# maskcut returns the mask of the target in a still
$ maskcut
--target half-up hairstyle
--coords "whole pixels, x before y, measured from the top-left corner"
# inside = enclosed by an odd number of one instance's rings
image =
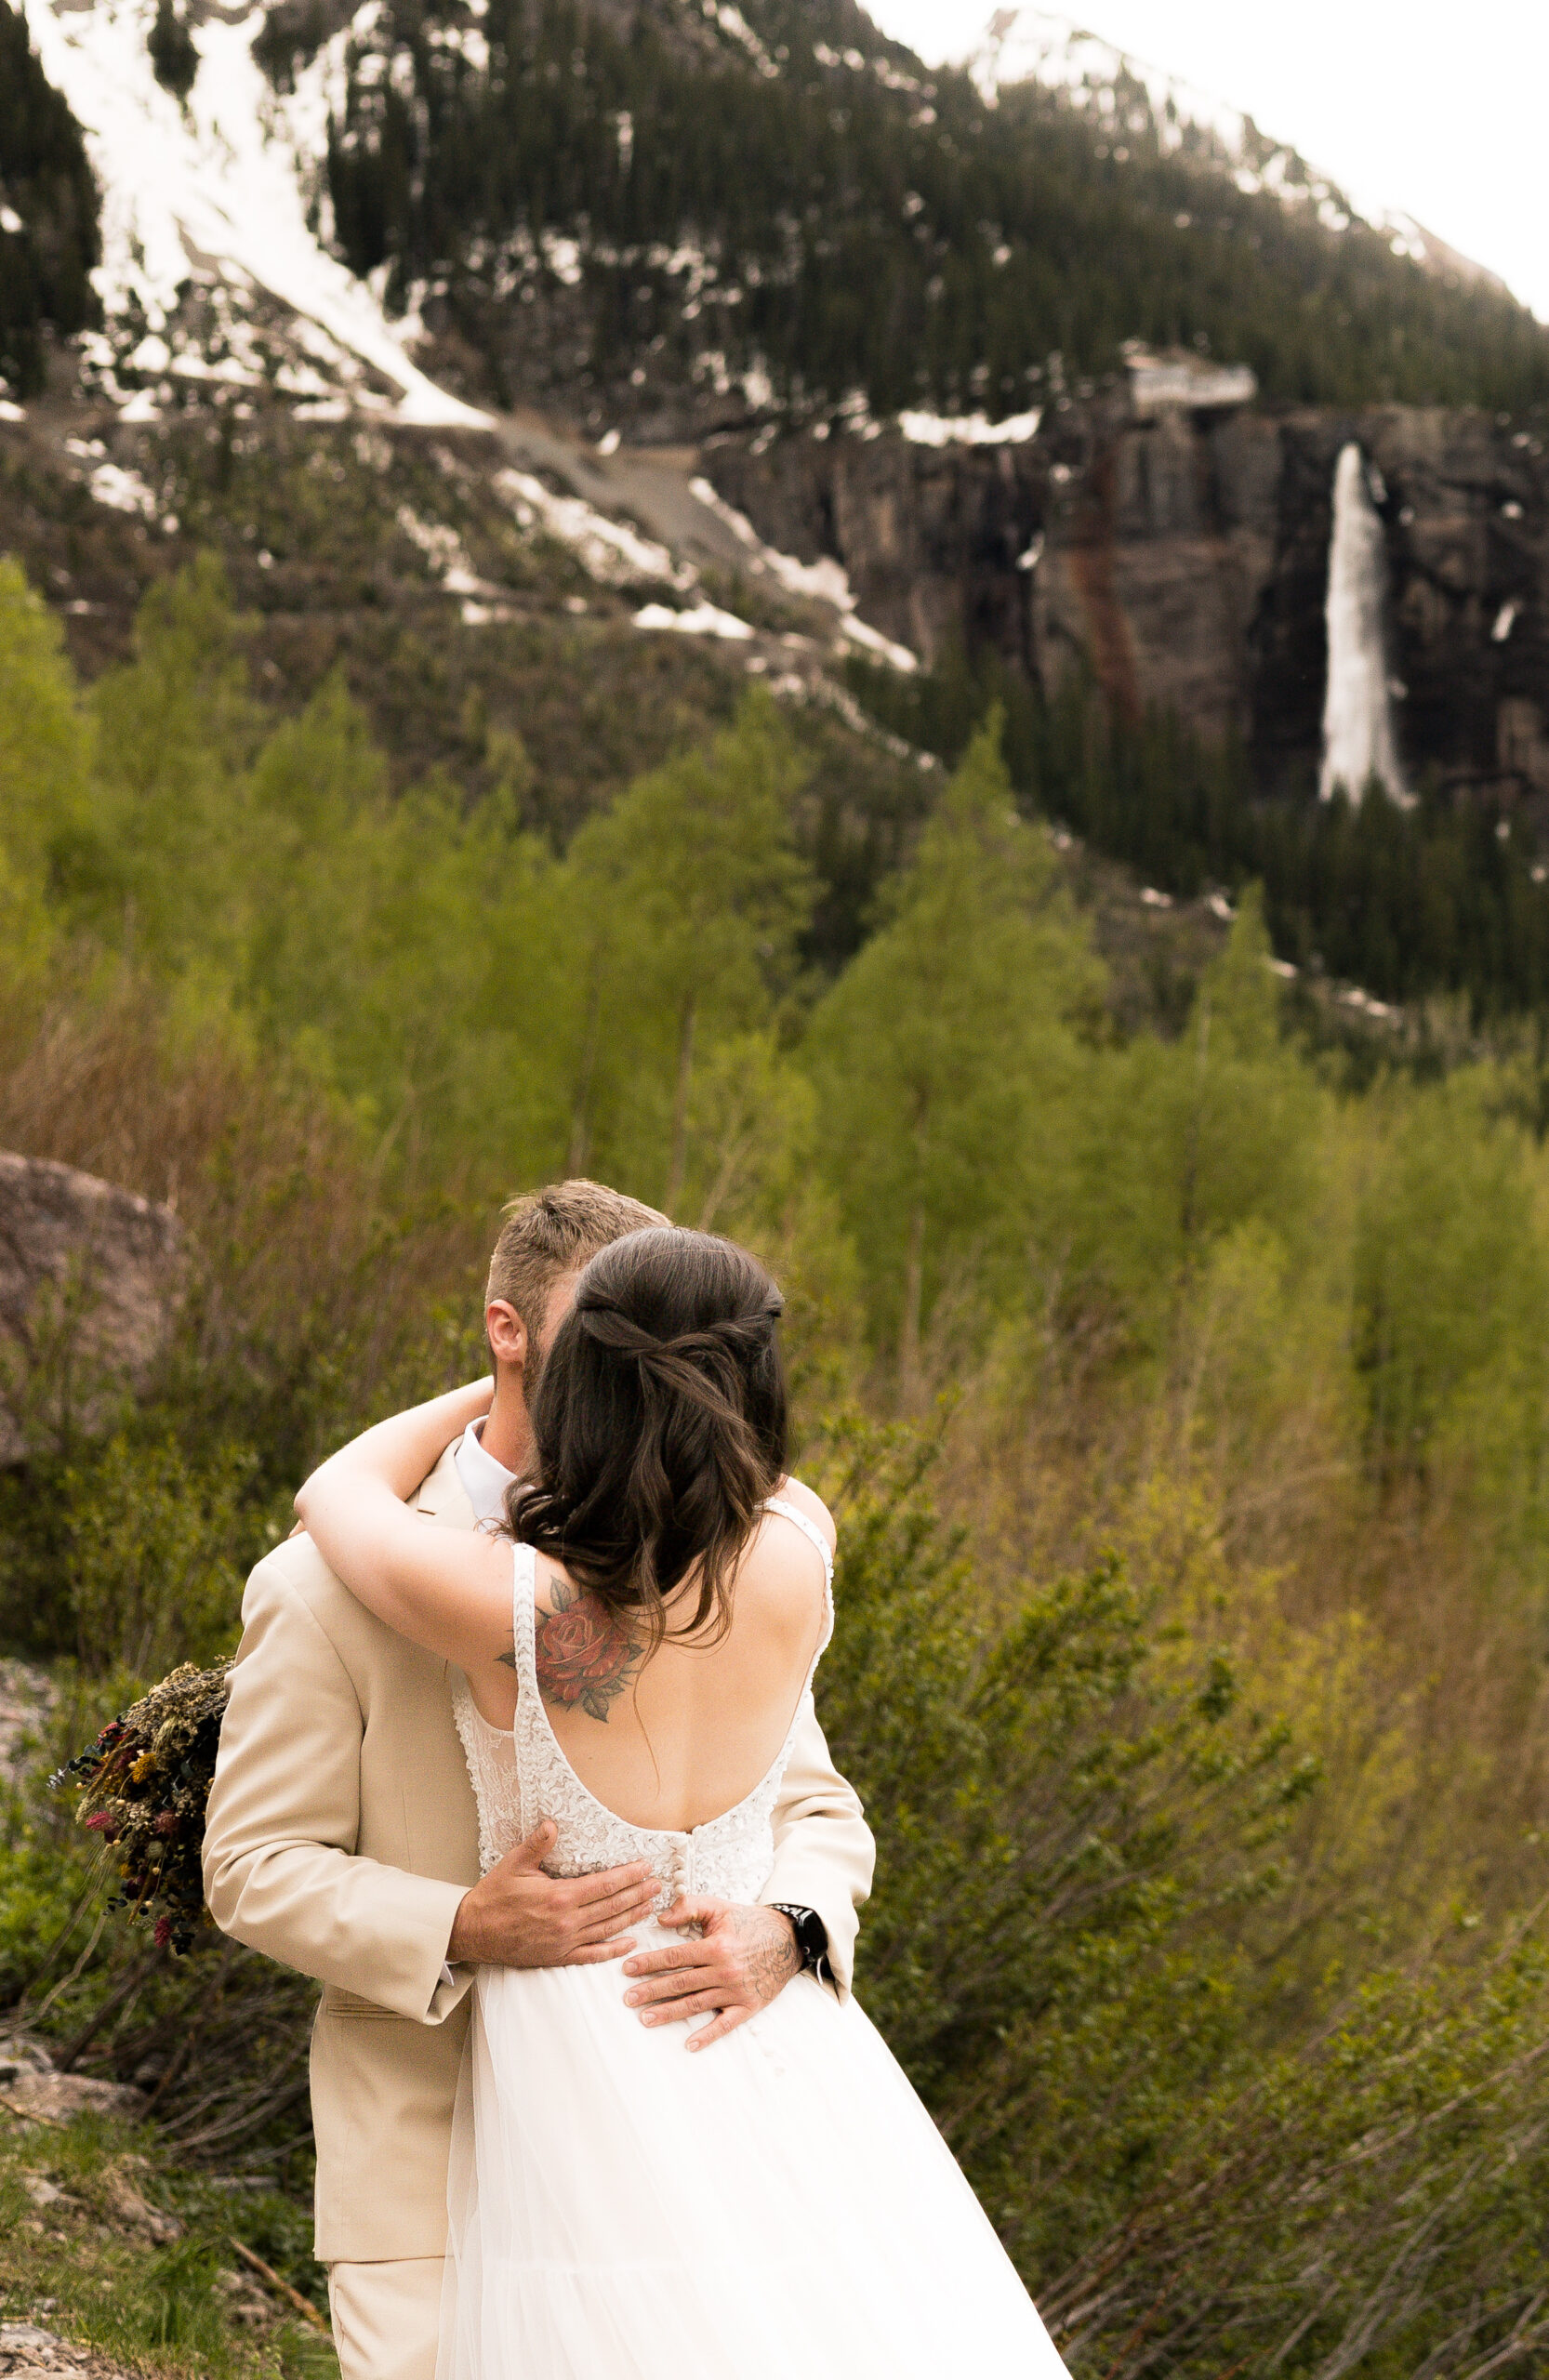
[[[580,1276],[576,1301],[552,1340],[531,1409],[537,1480],[508,1491],[508,1516],[514,1535],[563,1566],[576,1582],[642,1626],[651,1648],[667,1633],[666,1600],[697,1565],[697,1604],[679,1634],[709,1629],[714,1642],[730,1625],[730,1580],[766,1499],[787,1470],[787,1395],[776,1329],[784,1299],[761,1263],[732,1241],[669,1226],[634,1231],[593,1255]]]

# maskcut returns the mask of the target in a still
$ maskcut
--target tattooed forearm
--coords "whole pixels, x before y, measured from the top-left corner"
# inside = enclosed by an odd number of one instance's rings
[[[748,1985],[761,2005],[774,1999],[799,1970],[802,1962],[792,1922],[781,1912],[763,1907],[735,1906],[729,1914],[729,1928],[741,1942]]]
[[[644,1648],[600,1598],[551,1575],[549,1585],[552,1608],[536,1613],[536,1662],[538,1686],[545,1701],[563,1711],[579,1707],[594,1719],[606,1722],[610,1704],[633,1683]]]

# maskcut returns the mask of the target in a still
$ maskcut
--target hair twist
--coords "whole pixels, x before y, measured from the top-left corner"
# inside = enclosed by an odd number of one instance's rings
[[[763,1267],[746,1251],[708,1235],[666,1228],[643,1230],[613,1243],[590,1261],[541,1371],[532,1413],[539,1480],[510,1493],[512,1528],[603,1599],[643,1619],[654,1642],[667,1632],[666,1600],[689,1572],[697,1570],[699,1593],[682,1633],[728,1623],[730,1580],[762,1501],[785,1472],[786,1405],[776,1331],[784,1299]]]

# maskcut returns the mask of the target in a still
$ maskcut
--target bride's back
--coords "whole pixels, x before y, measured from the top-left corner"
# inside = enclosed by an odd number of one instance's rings
[[[563,1752],[587,1789],[612,1812],[638,1827],[688,1831],[725,1813],[754,1791],[781,1752],[827,1624],[827,1570],[818,1544],[784,1513],[764,1511],[729,1584],[729,1620],[722,1632],[676,1633],[695,1607],[698,1588],[692,1579],[667,1602],[668,1633],[653,1650],[627,1614],[613,1612],[554,1564],[540,1558],[536,1599],[535,1667],[546,1715]],[[831,1550],[833,1526],[819,1498],[788,1480],[778,1493]]]
[[[786,1393],[775,1332],[783,1300],[764,1268],[742,1249],[703,1234],[668,1228],[641,1231],[607,1247],[586,1268],[538,1381],[532,1410],[538,1480],[513,1500],[516,1533],[537,1553],[534,1660],[546,1716],[570,1765],[602,1804],[634,1825],[682,1831],[722,1815],[753,1791],[780,1752],[825,1630],[827,1604],[822,1544],[832,1548],[832,1525],[819,1500],[786,1478]],[[811,1527],[766,1509],[778,1488]]]

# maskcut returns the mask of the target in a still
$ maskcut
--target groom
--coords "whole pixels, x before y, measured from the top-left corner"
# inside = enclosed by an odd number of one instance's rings
[[[208,1905],[224,1932],[323,1982],[311,2051],[311,2097],[317,2152],[315,2254],[329,2266],[330,2303],[343,2380],[433,2380],[446,2223],[446,2173],[472,1965],[547,1966],[618,1958],[654,1902],[657,1882],[642,1865],[572,1881],[550,1880],[540,1868],[554,1833],[547,1823],[481,1879],[475,1806],[452,1715],[447,1666],[397,1636],[351,1596],[303,1535],[277,1546],[252,1572],[208,1814],[204,1858]],[[809,1714],[798,1735],[774,1818],[776,1864],[757,1909],[697,1899],[687,1910],[703,1933],[631,1963],[631,1987],[657,2001],[715,2007],[726,2030],[772,2000],[805,1963],[847,1993],[860,1905],[870,1887],[873,1846],[855,1795],[834,1769],[819,1726]],[[499,1523],[506,1488],[531,1461],[527,1397],[582,1267],[605,1244],[666,1219],[602,1185],[575,1180],[517,1200],[508,1210],[489,1269],[485,1318],[497,1387],[489,1417],[447,1448],[416,1500],[429,1521],[460,1528]]]

